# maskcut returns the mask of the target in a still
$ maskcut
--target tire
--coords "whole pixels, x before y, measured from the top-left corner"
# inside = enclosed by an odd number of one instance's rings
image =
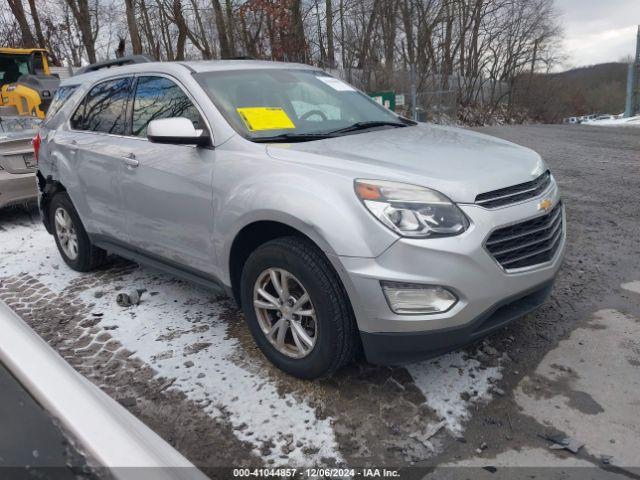
[[[60,192],[53,197],[48,208],[49,217],[58,250],[66,264],[72,269],[79,272],[87,272],[95,269],[105,262],[106,255],[106,251],[93,245],[90,240],[75,208],[66,192]],[[67,226],[72,227],[61,230],[56,223],[56,214],[60,211],[64,212],[68,221]],[[65,234],[70,232],[75,233],[76,245],[76,249],[70,247],[68,242],[65,241]]]
[[[263,244],[251,254],[244,265],[241,278],[241,301],[246,320],[255,342],[266,357],[281,370],[297,378],[312,379],[330,375],[354,359],[358,343],[358,332],[353,312],[346,292],[338,276],[322,251],[306,239],[292,236],[279,238]],[[263,327],[265,323],[263,314],[254,305],[254,299],[264,300],[257,291],[256,285],[262,285],[262,279],[268,283],[267,273],[274,269],[280,273],[282,281],[283,270],[290,275],[288,282],[291,292],[291,303],[295,303],[297,284],[304,290],[297,290],[299,300],[305,289],[311,302],[297,312],[315,312],[315,329],[305,330],[309,339],[313,331],[315,344],[303,358],[292,358],[290,352],[284,353],[268,339]],[[288,343],[294,343],[292,337],[296,328],[289,326]],[[290,314],[270,309],[269,314],[284,317]],[[311,323],[310,317],[291,315],[304,321]],[[286,347],[295,350],[300,342]]]

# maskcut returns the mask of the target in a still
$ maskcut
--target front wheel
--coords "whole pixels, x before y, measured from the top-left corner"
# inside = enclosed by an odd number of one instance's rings
[[[284,237],[265,243],[250,255],[244,266],[241,279],[241,300],[248,325],[257,344],[266,357],[280,369],[298,378],[309,379],[329,375],[352,360],[357,342],[357,331],[355,321],[347,295],[338,277],[323,252],[306,239],[295,237]]]

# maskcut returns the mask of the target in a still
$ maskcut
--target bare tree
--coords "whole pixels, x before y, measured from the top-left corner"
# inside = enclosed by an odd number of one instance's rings
[[[342,70],[345,78],[366,91],[385,89],[409,92],[409,70],[415,71],[416,87],[424,92],[437,91],[462,108],[482,107],[490,113],[499,108],[518,109],[539,85],[538,72],[548,72],[560,59],[557,47],[560,30],[553,0],[157,0],[126,0],[120,3],[107,0],[9,0],[0,6],[0,40],[7,45],[37,45],[45,47],[53,54],[74,64],[106,58],[115,51],[114,44],[119,37],[130,39],[120,53],[147,53],[160,60],[207,59],[241,56],[308,63]]]
[[[230,55],[236,55],[236,42],[235,44],[236,26],[234,20],[234,15],[232,1],[230,0],[226,0],[225,4],[226,18],[226,24]]]
[[[211,0],[217,29],[218,33],[218,40],[220,45],[221,55],[224,58],[228,58],[233,55],[231,51],[229,39],[227,31],[227,27],[221,4],[219,0]]]
[[[334,30],[334,18],[333,5],[332,0],[326,0],[325,6],[326,16],[326,32],[327,54],[327,64],[329,68],[335,68],[336,64],[335,57]]]
[[[7,0],[9,6],[20,29],[21,35],[22,46],[27,47],[36,47],[37,45],[30,28],[24,9],[23,5],[21,0]]]
[[[135,5],[134,0],[124,0],[126,15],[127,23],[132,50],[134,54],[142,54],[142,44],[140,35],[136,19],[135,12]]]
[[[302,12],[302,0],[291,0],[291,27],[292,31],[291,40],[291,61],[302,62],[307,62],[306,47],[306,38]]]
[[[89,3],[89,0],[65,0],[72,13],[84,47],[86,52],[89,63],[95,63],[97,60],[95,44],[97,36],[99,30],[97,16],[97,4],[93,4],[94,12],[92,16],[92,7]]]

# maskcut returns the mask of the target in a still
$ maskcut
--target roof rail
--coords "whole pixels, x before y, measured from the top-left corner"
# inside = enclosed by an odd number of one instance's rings
[[[74,76],[103,69],[126,65],[151,62],[157,61],[150,56],[142,54],[131,55],[109,60],[98,62],[82,67],[75,72]]]

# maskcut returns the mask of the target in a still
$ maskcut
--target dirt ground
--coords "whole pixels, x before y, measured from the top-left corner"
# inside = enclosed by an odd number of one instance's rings
[[[640,394],[640,138],[636,129],[565,126],[488,127],[479,130],[533,148],[545,158],[560,185],[568,215],[568,252],[550,300],[539,310],[479,343],[439,358],[401,368],[379,368],[359,362],[329,379],[313,382],[296,381],[275,370],[257,351],[238,311],[229,299],[114,257],[101,271],[82,275],[70,271],[59,258],[52,237],[47,235],[34,212],[11,210],[0,213],[0,297],[82,373],[125,406],[209,475],[222,478],[229,472],[219,467],[292,465],[297,467],[331,465],[405,468],[406,478],[459,478],[514,478],[515,473],[555,478],[640,478]],[[126,308],[116,305],[116,294],[145,288],[140,305]],[[577,453],[549,448],[556,433],[584,444]]]

